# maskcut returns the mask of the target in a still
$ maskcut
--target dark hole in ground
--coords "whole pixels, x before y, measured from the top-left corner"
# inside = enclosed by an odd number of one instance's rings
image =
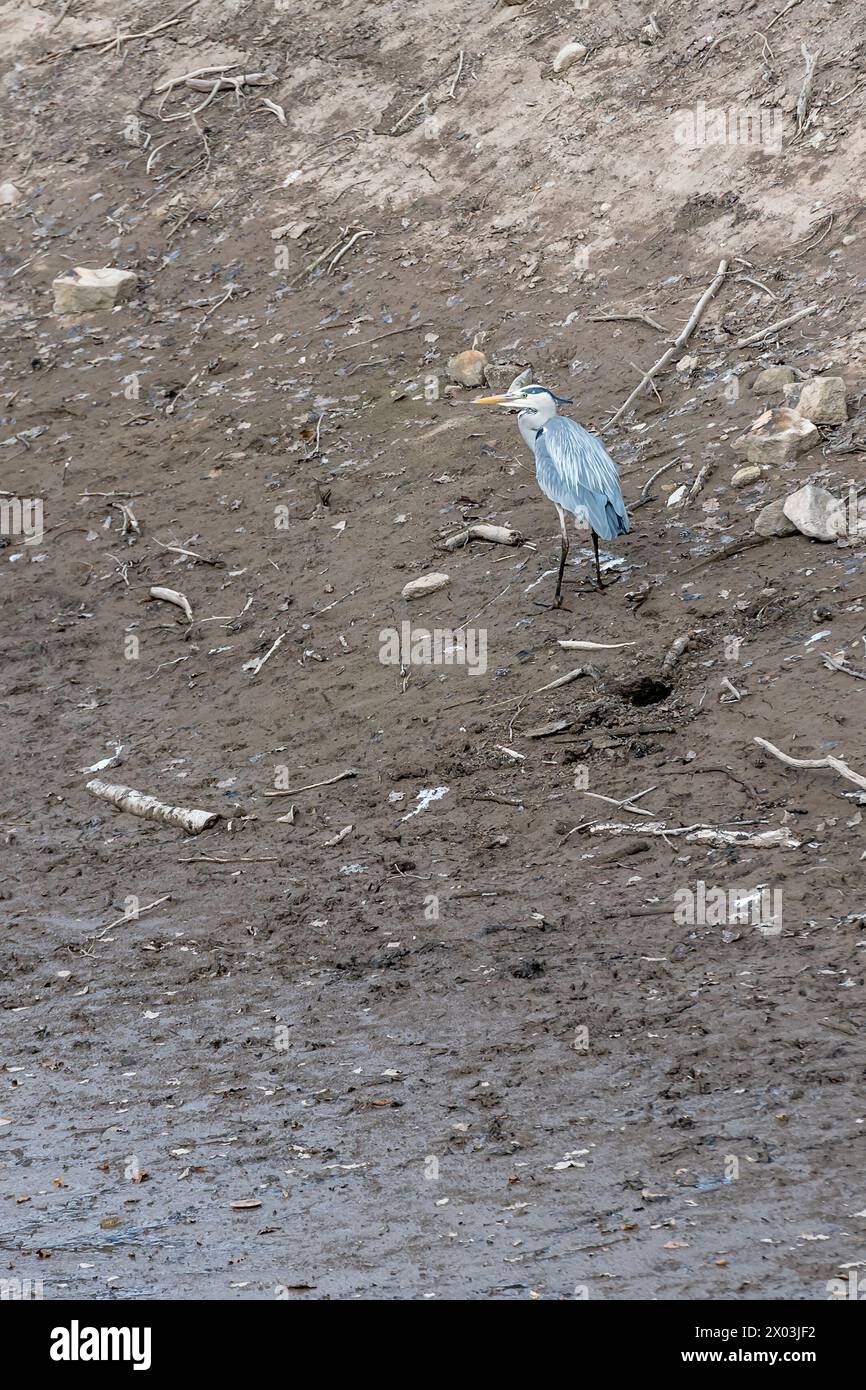
[[[643,707],[662,702],[671,694],[673,687],[659,680],[649,677],[642,677],[621,690],[623,695],[633,706]]]

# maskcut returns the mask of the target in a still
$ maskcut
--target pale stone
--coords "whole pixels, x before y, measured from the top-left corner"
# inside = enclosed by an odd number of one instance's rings
[[[584,59],[588,51],[585,45],[577,41],[563,46],[556,55],[553,61],[553,72],[557,74],[563,73],[576,63]]]
[[[676,363],[676,370],[683,373],[691,373],[698,365],[698,360],[696,356],[686,354]]]
[[[761,478],[763,471],[760,465],[754,464],[750,464],[737,470],[732,477],[732,485],[737,488],[748,486]]]
[[[765,396],[780,393],[784,387],[795,381],[795,371],[789,366],[777,365],[765,369],[759,373],[753,384],[754,393]]]
[[[445,588],[450,582],[449,575],[438,572],[432,572],[406,584],[402,591],[402,597],[408,601],[426,596]]]
[[[785,403],[795,409],[805,418],[814,422],[833,424],[845,423],[847,419],[846,388],[843,378],[836,376],[816,377],[803,384],[792,385],[785,388]]]
[[[10,181],[0,182],[0,206],[11,207],[15,205],[19,200],[21,196],[20,192],[16,185]]]
[[[785,499],[781,498],[764,506],[755,518],[754,529],[757,534],[766,537],[779,537],[793,534],[797,529],[785,514],[784,509]]]
[[[460,385],[470,388],[478,387],[485,384],[487,361],[485,354],[475,350],[468,350],[457,354],[449,359],[447,367],[452,380]]]
[[[798,457],[818,443],[820,436],[815,425],[790,408],[780,407],[765,412],[756,420],[748,431],[733,441],[731,446],[734,453],[750,463],[781,463]]]
[[[823,541],[833,541],[844,535],[846,530],[845,510],[841,502],[826,489],[809,483],[786,498],[783,509],[785,515],[802,534]]]
[[[53,281],[54,301],[54,312],[61,314],[98,311],[110,309],[129,297],[136,289],[138,281],[135,273],[114,268],[89,269],[78,267],[61,275]]]

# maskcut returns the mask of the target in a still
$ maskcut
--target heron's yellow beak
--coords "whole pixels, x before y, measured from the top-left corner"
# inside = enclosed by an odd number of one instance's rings
[[[483,404],[490,405],[503,403],[510,398],[506,395],[497,395],[485,396],[478,398],[474,398],[472,403],[477,404]]]

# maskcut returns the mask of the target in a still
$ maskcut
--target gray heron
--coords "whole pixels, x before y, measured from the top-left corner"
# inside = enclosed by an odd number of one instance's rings
[[[568,512],[589,527],[592,536],[598,589],[604,589],[599,560],[599,538],[608,541],[629,531],[630,525],[616,466],[597,437],[572,419],[558,415],[557,405],[573,403],[538,384],[527,383],[529,371],[518,376],[504,394],[475,398],[475,404],[501,405],[508,411],[516,412],[521,435],[535,456],[537,481],[541,490],[555,505],[560,522],[561,556],[554,605],[561,606],[563,577],[569,546],[566,517]]]

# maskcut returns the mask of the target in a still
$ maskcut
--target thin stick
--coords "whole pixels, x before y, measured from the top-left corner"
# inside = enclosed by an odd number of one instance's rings
[[[788,0],[788,2],[784,9],[773,19],[767,27],[767,32],[795,6],[800,0]]]
[[[640,498],[642,500],[646,499],[650,488],[652,484],[656,480],[669,469],[675,466],[680,461],[677,459],[673,459],[663,465],[653,473],[649,479],[644,484],[641,491]]]
[[[138,920],[142,914],[149,911],[165,902],[170,900],[171,894],[164,896],[145,906],[140,908],[133,914],[126,914],[116,919],[101,930],[93,939],[94,941],[103,939],[107,932],[121,925],[126,922]]]
[[[819,307],[819,303],[814,303],[781,320],[775,322],[764,329],[743,339],[738,340],[737,347],[741,348],[755,343],[765,338],[776,331],[789,326],[814,313]]]
[[[590,674],[584,667],[578,667],[572,671],[537,689],[525,694],[517,695],[491,705],[485,706],[486,709],[494,709],[514,703],[527,701],[539,694],[559,688],[582,676]],[[483,700],[485,697],[477,697]]]
[[[638,385],[607,423],[607,429],[618,421],[632,403],[680,348],[688,341],[701,319],[708,305],[718,291],[724,281],[728,265],[727,260],[721,260],[715,277],[696,305],[685,327],[672,344],[644,376]]]
[[[355,232],[349,239],[339,252],[334,257],[329,264],[328,269],[328,274],[332,273],[339,262],[360,238],[373,236],[375,234],[371,231],[361,229]]]
[[[797,129],[798,136],[804,132],[808,124],[811,106],[811,98],[815,75],[820,54],[820,49],[811,55],[805,43],[801,43],[801,51],[805,65],[805,74],[796,105]]]
[[[202,855],[180,858],[176,861],[180,863],[207,862],[224,864],[231,863],[252,863],[279,862],[279,856],[273,856],[255,857],[219,856]]]
[[[465,50],[461,49],[459,53],[457,69],[452,79],[449,91],[449,98],[453,100],[455,96],[455,92],[461,76],[464,64]]]
[[[336,355],[340,353],[367,346],[388,337],[418,329],[430,327],[430,322],[426,321],[387,331],[358,343],[353,343],[335,348],[332,355]]]
[[[843,761],[831,756],[818,759],[798,759],[784,753],[774,745],[765,739],[755,736],[754,741],[761,747],[786,765],[802,769],[813,769],[830,768],[855,785],[866,791],[866,778],[855,772]]]
[[[251,673],[251,678],[257,676],[263,667],[270,658],[278,649],[287,636],[288,632],[282,632],[275,640],[264,656],[260,658]]]
[[[645,314],[621,313],[595,315],[589,317],[589,322],[626,321],[641,322],[665,334],[668,330]]]
[[[357,769],[346,769],[346,770],[329,779],[319,782],[292,789],[266,791],[264,795],[268,797],[275,797],[298,794],[302,792],[331,785],[347,778],[355,778],[358,774]]]
[[[866,680],[866,672],[849,664],[845,661],[836,659],[826,653],[822,653],[824,662],[827,667],[860,679]]]
[[[740,275],[735,278],[739,282],[744,282],[759,288],[771,297],[772,299],[777,300],[778,296],[773,293],[767,286],[758,280],[745,275]]]

